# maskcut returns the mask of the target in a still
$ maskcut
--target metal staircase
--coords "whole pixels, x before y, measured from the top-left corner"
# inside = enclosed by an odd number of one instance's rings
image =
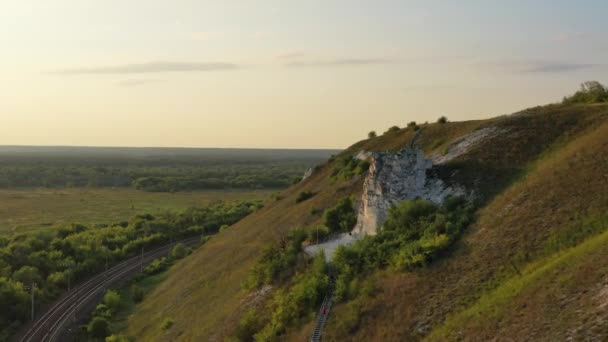
[[[310,339],[311,342],[317,342],[321,341],[322,332],[330,311],[332,303],[333,292],[335,284],[335,280],[333,276],[330,271],[329,284],[329,288],[321,306],[313,333]]]

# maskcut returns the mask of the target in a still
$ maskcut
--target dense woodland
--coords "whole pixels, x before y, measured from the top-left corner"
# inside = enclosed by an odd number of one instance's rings
[[[29,317],[30,297],[25,286],[37,283],[35,295],[40,302],[48,302],[67,289],[69,285],[103,270],[107,262],[111,264],[137,254],[143,248],[148,249],[177,239],[199,235],[203,236],[203,240],[261,207],[261,202],[235,202],[233,203],[219,203],[203,208],[191,208],[181,212],[166,212],[155,216],[149,215],[139,215],[127,221],[93,227],[75,224],[33,233],[20,234],[10,237],[0,237],[0,308],[0,340],[6,339],[12,331]]]
[[[0,147],[0,188],[31,187],[47,187],[51,188],[74,187],[132,187],[145,191],[167,192],[235,188],[242,189],[283,188],[300,178],[306,169],[323,161],[337,151],[325,150],[251,150],[229,149],[168,149],[102,148],[36,147]]]

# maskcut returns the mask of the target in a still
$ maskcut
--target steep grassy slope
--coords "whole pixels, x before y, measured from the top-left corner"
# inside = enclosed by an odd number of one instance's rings
[[[347,332],[352,340],[415,340],[424,337],[436,328],[448,317],[468,308],[475,307],[481,295],[518,275],[518,269],[558,248],[547,241],[561,241],[553,236],[562,236],[562,241],[568,241],[588,218],[599,218],[608,207],[608,160],[606,156],[608,140],[607,111],[605,106],[558,108],[547,112],[545,107],[533,113],[504,119],[496,124],[511,128],[510,134],[487,144],[463,158],[462,163],[473,157],[476,164],[486,160],[495,167],[481,169],[494,171],[508,187],[495,197],[488,197],[488,203],[478,212],[478,220],[461,243],[456,245],[452,254],[428,268],[417,272],[393,274],[386,272],[377,275],[378,294],[366,303],[355,331],[340,330],[340,324],[329,324],[329,340],[341,340]],[[470,334],[459,334],[459,324],[448,326],[438,340],[463,338],[472,340],[483,339],[472,327]],[[483,325],[488,338],[505,335],[493,335],[503,320],[496,318]],[[341,306],[332,315],[333,322],[346,313],[347,307]],[[511,311],[511,319],[531,308],[524,306]],[[549,314],[546,323],[556,327],[565,322],[549,319]],[[522,331],[513,324],[512,332]],[[496,166],[505,165],[502,170]],[[538,330],[541,337],[544,330]]]
[[[605,123],[608,117],[608,106],[548,106],[531,109],[516,115],[481,121],[423,125],[417,144],[428,154],[442,154],[451,143],[466,134],[488,126],[500,127],[503,132],[436,170],[443,178],[463,184],[477,193],[481,203],[477,221],[462,240],[442,260],[416,272],[399,272],[379,271],[374,277],[377,288],[373,296],[365,301],[355,324],[345,328],[341,321],[352,313],[347,305],[338,305],[331,315],[327,328],[327,340],[416,340],[436,334],[438,340],[458,337],[450,322],[460,322],[461,312],[476,306],[484,295],[489,296],[516,277],[525,277],[537,267],[550,263],[551,254],[562,245],[568,247],[582,241],[572,237],[572,231],[589,221],[599,220],[608,207],[607,160],[608,127]],[[330,207],[346,195],[361,193],[362,178],[346,182],[334,182],[329,179],[331,163],[319,170],[310,178],[286,191],[281,200],[268,203],[265,208],[216,236],[189,259],[173,268],[167,280],[139,306],[137,312],[129,321],[128,333],[146,341],[155,340],[222,340],[231,335],[241,315],[249,304],[263,302],[268,295],[251,296],[242,287],[262,249],[292,228],[317,222],[321,218],[316,210]],[[356,153],[361,150],[396,150],[408,145],[415,133],[411,128],[353,144],[345,153]],[[467,326],[462,336],[471,339],[478,334],[494,331],[494,324],[503,320],[489,318],[487,323]],[[302,340],[310,333],[311,324],[289,331],[289,339]],[[297,205],[294,200],[301,191],[313,191],[317,195]],[[167,331],[160,331],[160,322],[167,317],[173,318],[176,325]],[[520,310],[500,306],[500,310],[513,321]],[[530,290],[527,294],[542,306],[543,297]],[[604,249],[593,249],[593,260],[599,260]],[[593,283],[602,276],[600,269],[588,282]],[[567,262],[568,270],[579,270]],[[539,289],[544,284],[532,281]]]
[[[340,199],[351,193],[360,191],[362,178],[348,183],[333,183],[328,178],[329,166],[326,166],[304,182],[286,191],[278,201],[266,203],[266,207],[214,237],[190,259],[173,267],[167,280],[139,306],[137,312],[129,321],[128,333],[146,341],[163,340],[172,341],[178,339],[188,341],[199,341],[209,339],[221,340],[231,332],[244,309],[251,300],[242,285],[249,275],[252,268],[264,247],[283,237],[288,230],[296,227],[313,223],[321,218],[319,213],[313,213],[313,209],[323,209],[331,206]],[[162,332],[159,325],[166,316],[175,319],[175,324],[168,332]],[[309,200],[296,204],[295,200],[300,191],[311,191],[317,194]]]

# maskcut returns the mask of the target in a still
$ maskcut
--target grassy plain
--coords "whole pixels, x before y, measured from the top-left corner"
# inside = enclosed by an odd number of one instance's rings
[[[252,190],[206,191],[167,193],[145,192],[127,188],[73,188],[59,189],[37,188],[35,189],[0,189],[0,234],[33,231],[68,223],[77,222],[85,224],[110,223],[126,220],[139,213],[153,213],[165,210],[180,210],[195,206],[204,206],[214,201],[223,200],[227,201],[238,200],[265,199],[275,190]]]

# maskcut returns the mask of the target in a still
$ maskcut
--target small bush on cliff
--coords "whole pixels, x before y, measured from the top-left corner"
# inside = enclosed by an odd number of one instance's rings
[[[331,174],[331,179],[349,180],[354,176],[362,174],[368,170],[370,165],[368,161],[356,159],[351,155],[347,154],[336,158]]]
[[[438,118],[437,123],[442,124],[443,124],[447,123],[448,119],[446,118],[448,117],[442,116]]]
[[[330,232],[346,232],[352,229],[356,223],[357,219],[356,213],[353,207],[353,202],[350,196],[342,199],[333,207],[325,211],[324,216],[323,214],[324,225],[329,228]]]
[[[368,139],[372,139],[377,137],[377,135],[375,131],[370,131],[368,134]]]

